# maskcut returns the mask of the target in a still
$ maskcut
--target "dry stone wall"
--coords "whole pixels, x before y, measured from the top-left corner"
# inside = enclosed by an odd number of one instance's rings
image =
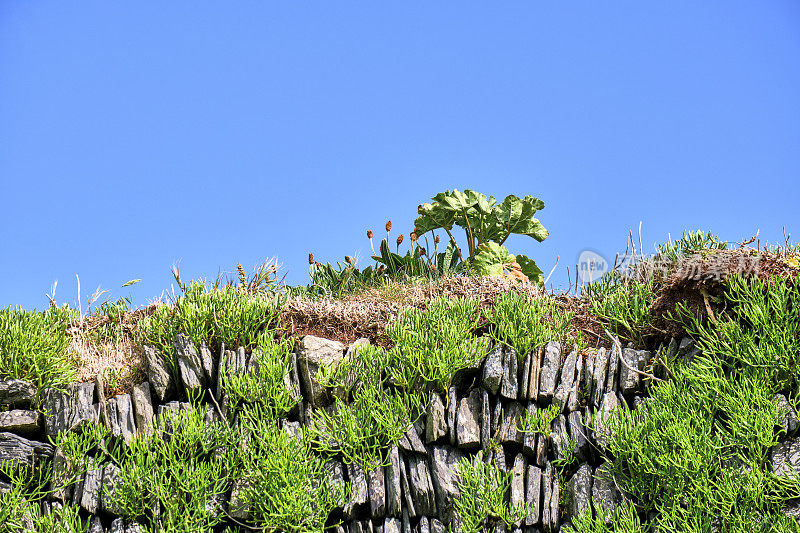
[[[624,404],[633,409],[645,400],[647,377],[642,373],[654,355],[649,351],[617,346],[588,356],[554,341],[538,353],[519,358],[511,349],[495,344],[481,363],[458,373],[446,394],[431,393],[424,413],[388,453],[387,465],[365,472],[360,466],[333,460],[327,464],[335,483],[352,482],[354,498],[335,513],[338,532],[415,533],[443,532],[456,521],[453,501],[458,497],[456,466],[462,457],[493,462],[512,476],[508,500],[512,505],[525,504],[527,515],[512,531],[556,533],[576,515],[589,509],[592,498],[611,510],[622,498],[609,474],[604,451],[609,438],[598,414],[608,413]],[[90,420],[105,424],[113,434],[129,442],[139,432],[153,432],[153,419],[191,406],[179,400],[187,389],[210,389],[225,411],[225,398],[219,382],[224,367],[236,372],[252,368],[253,363],[242,348],[215,356],[205,345],[197,349],[181,334],[176,339],[180,382],[176,383],[159,353],[146,347],[147,380],[134,386],[132,393],[106,398],[102,382],[72,384],[65,392],[47,390],[44,395],[44,416],[30,407],[36,391],[31,384],[14,380],[0,382],[0,403],[8,407],[0,415],[0,459],[29,464],[40,458],[52,462],[56,481],[65,474],[65,456],[47,440]],[[95,466],[92,461],[89,470],[75,485],[55,493],[43,504],[46,514],[69,502],[80,506],[92,517],[88,532],[133,533],[141,527],[118,518],[111,498],[119,473],[113,465]],[[304,398],[284,423],[286,431],[299,432],[312,410],[325,404],[337,393],[319,385],[315,375],[322,364],[334,364],[346,353],[344,345],[307,335],[300,342],[286,383]],[[788,437],[770,452],[776,472],[800,471],[800,439],[792,437],[799,427],[798,417],[785,399],[779,398]],[[560,409],[548,436],[518,431],[517,421],[520,417],[554,403]],[[571,442],[577,459],[562,487],[553,461],[563,459]],[[696,352],[691,340],[673,340],[667,355],[692,358]],[[239,487],[235,483],[225,503],[236,520],[247,520],[247,512],[235,504]],[[221,415],[215,407],[206,405],[207,421]]]

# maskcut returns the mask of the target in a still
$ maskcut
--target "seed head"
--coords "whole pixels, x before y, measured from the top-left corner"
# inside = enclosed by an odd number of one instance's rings
[[[392,227],[392,225],[391,220],[390,220],[386,222],[386,226],[385,227],[387,232],[391,231]]]
[[[345,258],[345,260],[347,264],[351,264],[352,262],[352,261],[351,257],[346,255]]]
[[[373,234],[372,230],[367,230],[367,235],[368,239],[372,239],[373,238]]]
[[[426,249],[424,247],[420,247],[420,254],[421,256],[425,256],[426,254]]]
[[[397,238],[397,245],[398,247],[401,243],[402,244],[404,238],[402,234],[400,234]]]
[[[434,240],[435,244],[439,244],[440,240],[440,239],[439,235],[435,235]]]
[[[417,234],[414,232],[413,231],[410,235],[410,238],[412,242],[415,242],[417,239]]]
[[[384,265],[380,265],[377,270],[378,275],[382,275],[385,270],[385,266]]]
[[[309,253],[308,257],[308,261],[310,265],[316,264],[315,263],[314,257],[313,253]]]

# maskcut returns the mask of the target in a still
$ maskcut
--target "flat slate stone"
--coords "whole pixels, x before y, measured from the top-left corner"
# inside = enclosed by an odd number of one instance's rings
[[[16,410],[4,411],[0,412],[0,431],[5,432],[10,432],[22,434],[36,433],[40,428],[40,417],[38,411],[26,410]]]
[[[155,394],[158,398],[159,402],[163,402],[175,391],[175,386],[171,372],[169,370],[164,356],[151,346],[143,346],[146,361],[148,380]]]
[[[541,522],[543,531],[550,533],[552,532],[551,519],[551,505],[553,482],[554,474],[552,464],[548,463],[542,474],[542,480],[541,478],[543,496],[542,503],[542,509]]]
[[[555,341],[549,341],[546,346],[540,375],[539,390],[538,397],[539,401],[549,402],[553,398],[555,391],[558,377],[561,354],[561,346],[559,342]]]
[[[528,379],[527,390],[527,394],[526,399],[533,401],[538,401],[538,394],[540,382],[542,359],[544,353],[540,350],[536,350],[529,354],[531,358],[530,371],[527,376],[523,375],[523,380]]]
[[[385,466],[386,504],[386,512],[388,516],[392,516],[399,517],[402,505],[401,477],[401,465],[398,446],[392,446],[388,455],[389,463]]]
[[[309,335],[303,335],[298,341],[297,357],[300,380],[304,389],[305,397],[315,406],[325,405],[329,399],[327,388],[320,384],[316,378],[318,370],[323,366],[333,369],[337,366],[344,356],[345,346],[340,342]]]
[[[584,461],[588,460],[591,452],[591,446],[589,440],[588,430],[585,425],[582,413],[579,411],[571,411],[567,417],[567,421],[570,434],[574,440],[575,444],[574,453],[578,459]]]
[[[570,389],[565,408],[567,412],[572,412],[578,410],[582,399],[581,394],[587,392],[584,383],[584,356],[579,352],[577,355],[575,367],[575,374],[573,384]],[[577,352],[577,345],[575,349]]]
[[[368,472],[367,476],[370,508],[370,516],[373,518],[383,518],[386,514],[386,492],[384,470],[384,466],[378,466]]]
[[[552,485],[550,502],[549,527],[547,523],[543,523],[543,528],[545,532],[550,532],[555,533],[560,531],[560,514],[559,510],[560,492],[560,484],[557,476],[553,474],[552,481]]]
[[[98,516],[93,516],[90,521],[87,531],[87,533],[105,533],[101,520]]]
[[[36,395],[36,388],[34,384],[28,381],[15,379],[0,381],[0,404],[15,407],[21,407],[29,405]]]
[[[592,382],[592,388],[591,405],[598,408],[601,403],[606,390],[605,386],[607,376],[610,353],[606,349],[601,347],[598,350],[594,360],[594,372]]]
[[[401,515],[405,513],[412,518],[418,516],[416,505],[411,490],[407,465],[407,461],[402,453],[400,456],[400,478],[404,504],[401,510]]]
[[[584,361],[583,378],[583,385],[586,396],[586,400],[587,404],[591,404],[593,395],[594,372],[596,355],[592,354],[587,354]]]
[[[136,428],[134,418],[133,407],[129,393],[116,396],[109,403],[115,400],[117,416],[117,425],[119,433],[114,436],[122,436],[125,442],[129,444],[136,434]]]
[[[436,514],[435,496],[432,481],[425,456],[412,455],[408,457],[408,477],[410,492],[417,514],[423,516]]]
[[[619,341],[615,339],[609,358],[608,370],[607,370],[605,390],[606,393],[610,392],[615,393],[618,391],[619,381],[619,374],[620,358],[622,354],[622,349]]]
[[[48,461],[52,458],[54,451],[54,447],[50,444],[26,439],[13,433],[5,432],[0,432],[0,463],[8,462],[11,464],[33,466],[35,460],[43,460]]]
[[[100,508],[100,491],[103,475],[103,466],[97,466],[93,458],[90,458],[89,465],[83,480],[80,505],[84,509],[90,514],[96,514]]]
[[[456,516],[453,506],[455,500],[460,494],[457,484],[457,466],[462,456],[460,452],[451,448],[433,447],[430,453],[431,478],[436,496],[436,506],[439,518],[448,524],[453,522]]]
[[[72,486],[65,486],[67,481],[71,478],[72,472],[68,461],[64,453],[60,448],[55,448],[52,464],[53,471],[50,488],[52,492],[52,497],[58,501],[63,502],[69,502],[72,495]]]
[[[569,500],[568,517],[575,518],[587,511],[591,511],[591,506],[592,474],[592,470],[589,465],[584,463],[578,469],[569,482],[568,490],[570,496]]]
[[[489,393],[485,389],[481,389],[481,404],[480,427],[480,446],[482,450],[488,447],[491,436],[491,407]]]
[[[345,466],[347,474],[348,480],[351,484],[353,491],[353,498],[344,506],[344,513],[345,517],[351,519],[367,508],[369,504],[369,489],[366,475],[362,467],[355,463],[352,463]]]
[[[531,430],[523,434],[523,453],[529,457],[535,457],[536,453],[536,442],[537,434]],[[535,411],[539,409],[538,405],[534,402],[530,402],[526,407],[526,416],[532,416]]]
[[[514,401],[507,404],[504,410],[498,437],[501,443],[518,443],[522,445],[524,434],[518,430],[519,421],[523,413],[523,408],[518,402]]]
[[[456,419],[458,447],[467,450],[475,450],[480,448],[481,439],[480,430],[481,422],[479,417],[482,411],[482,404],[481,391],[478,389],[473,389],[469,396],[460,400]]]
[[[249,519],[251,510],[250,505],[245,503],[241,495],[243,491],[247,486],[248,482],[242,478],[234,481],[230,496],[228,500],[228,505],[229,507],[228,514],[233,518],[240,521],[245,521]]]
[[[509,348],[505,348],[502,355],[503,369],[503,374],[500,389],[500,395],[507,399],[516,400],[519,393],[519,361],[516,352]]]
[[[120,511],[114,500],[117,487],[121,484],[122,480],[119,474],[119,470],[113,463],[107,463],[103,470],[101,497],[101,501],[102,509],[110,514],[119,515]]]
[[[602,449],[606,449],[609,443],[609,431],[607,428],[607,424],[612,412],[619,408],[620,404],[618,397],[614,392],[607,392],[604,396],[601,406],[598,410],[595,422],[594,439],[597,445]]]
[[[591,496],[604,510],[612,513],[619,502],[620,496],[615,484],[611,476],[609,463],[603,463],[595,469],[592,481]]]
[[[125,526],[123,520],[120,518],[115,518],[112,522],[109,529],[109,533],[125,533]]]
[[[527,468],[527,474],[525,500],[528,513],[525,518],[524,522],[526,526],[532,526],[540,523],[541,510],[540,506],[542,481],[542,470],[538,467],[530,464]]]
[[[457,391],[455,387],[450,387],[448,390],[448,402],[446,408],[447,423],[449,432],[449,442],[451,446],[455,446],[457,441],[456,413],[458,406]]]
[[[178,364],[179,372],[182,382],[187,393],[199,389],[205,389],[208,385],[208,379],[203,368],[203,364],[200,355],[195,348],[191,340],[187,335],[180,333],[175,336],[174,346]]]
[[[789,439],[780,442],[771,449],[769,453],[775,475],[785,475],[800,474],[800,438]]]
[[[791,435],[796,432],[800,423],[797,414],[785,397],[781,394],[777,394],[773,397],[776,399],[778,409],[781,414],[781,427],[786,434]]]
[[[525,485],[526,463],[522,454],[517,454],[514,461],[511,473],[512,473],[510,492],[510,504],[512,508],[525,503]]]
[[[200,349],[199,354],[202,367],[207,382],[210,386],[214,375],[214,362],[212,354],[205,340],[203,340]]]
[[[151,434],[153,430],[153,422],[154,412],[149,383],[146,381],[133,386],[132,397],[135,419],[135,426],[141,434]]]
[[[45,408],[45,431],[48,437],[56,437],[58,433],[75,429],[85,422],[93,422],[95,418],[93,406],[94,394],[94,383],[75,383],[68,386],[65,392],[58,391],[53,389],[47,389],[43,392]]]
[[[493,349],[487,355],[484,362],[482,382],[483,387],[493,395],[497,394],[503,379],[503,345],[500,343],[496,343]]]
[[[398,442],[399,447],[403,450],[411,452],[424,454],[427,453],[425,447],[413,426],[411,426],[401,438]]]
[[[400,521],[396,518],[389,517],[385,519],[383,527],[383,533],[402,533],[402,525]]]
[[[552,423],[551,439],[555,452],[556,458],[561,459],[565,458],[565,450],[568,445],[568,438],[569,434],[567,429],[566,418],[562,413]]]
[[[576,345],[573,350],[566,357],[562,366],[560,378],[555,392],[553,398],[553,403],[558,406],[560,411],[564,411],[570,394],[573,390],[575,379],[576,367],[576,363],[579,356]]]

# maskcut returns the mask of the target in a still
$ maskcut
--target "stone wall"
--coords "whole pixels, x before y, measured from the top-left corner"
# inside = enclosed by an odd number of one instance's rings
[[[622,498],[607,472],[604,449],[608,441],[602,424],[591,424],[597,413],[608,413],[624,403],[633,409],[646,399],[647,377],[642,372],[652,361],[652,352],[617,346],[586,357],[575,348],[551,342],[537,355],[519,359],[513,351],[496,344],[479,364],[458,373],[446,395],[431,393],[425,412],[389,452],[388,465],[365,473],[358,465],[332,461],[328,464],[337,482],[352,482],[356,496],[335,515],[343,520],[337,530],[356,532],[444,532],[454,519],[453,502],[457,495],[455,468],[462,457],[494,462],[513,476],[508,497],[511,504],[525,503],[528,513],[513,531],[558,532],[576,514],[588,509],[592,497],[612,509]],[[36,389],[28,382],[0,381],[0,402],[9,408],[0,414],[0,459],[32,464],[36,457],[52,461],[56,480],[65,467],[65,457],[46,440],[90,420],[106,424],[114,434],[129,442],[138,431],[152,431],[152,419],[190,406],[179,400],[179,391],[200,387],[211,390],[224,408],[225,401],[219,384],[221,372],[249,368],[252,364],[244,350],[224,350],[217,358],[204,345],[198,350],[182,335],[175,339],[181,383],[175,383],[159,354],[147,347],[148,379],[134,387],[132,393],[106,399],[102,382],[73,384],[66,392],[45,391],[44,398],[45,417],[30,407]],[[74,486],[54,494],[44,505],[46,513],[68,501],[81,506],[92,517],[89,532],[139,532],[138,524],[127,524],[118,518],[109,497],[118,474],[114,465],[91,468]],[[347,351],[341,344],[308,336],[300,340],[287,381],[304,399],[284,423],[288,431],[300,430],[311,410],[325,404],[328,392],[315,381],[317,365],[335,362]],[[548,436],[519,432],[516,421],[526,412],[552,405],[561,409]],[[771,452],[775,468],[800,470],[800,439],[788,438]],[[577,460],[564,487],[560,485],[554,465],[572,439]],[[693,357],[696,351],[689,339],[673,340],[668,347],[669,356]],[[784,398],[785,424],[789,436],[797,432],[798,418]],[[218,408],[207,405],[208,421],[220,415]]]

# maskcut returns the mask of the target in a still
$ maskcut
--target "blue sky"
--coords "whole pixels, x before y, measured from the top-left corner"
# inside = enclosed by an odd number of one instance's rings
[[[546,273],[561,258],[551,282],[566,288],[566,267],[587,247],[612,258],[640,222],[646,249],[685,229],[708,228],[727,240],[743,240],[759,230],[763,242],[782,240],[782,227],[800,233],[800,4],[794,0],[706,2],[404,2],[220,3],[204,2],[1,2],[0,16],[0,306],[46,307],[45,292],[58,279],[57,301],[75,301],[79,274],[83,299],[99,285],[142,305],[171,285],[170,266],[178,260],[184,277],[213,277],[241,262],[247,269],[276,255],[290,284],[308,283],[307,252],[324,262],[358,254],[365,266],[369,250],[365,229],[380,230],[388,218],[407,237],[419,204],[443,190],[471,188],[498,197],[533,194],[547,203],[538,216],[552,234],[543,244],[527,238],[509,239],[509,249],[532,256]],[[143,282],[126,290],[118,287],[133,277]]]

